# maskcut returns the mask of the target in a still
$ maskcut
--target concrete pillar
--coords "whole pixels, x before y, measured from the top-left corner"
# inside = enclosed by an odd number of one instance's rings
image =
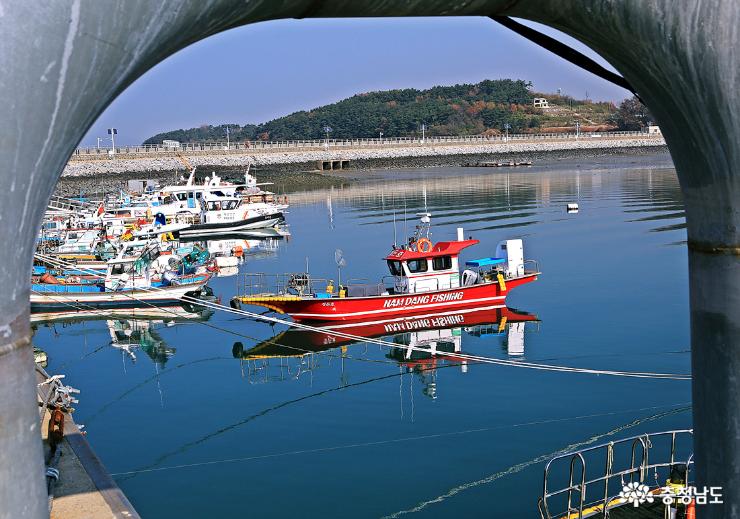
[[[689,250],[693,394],[697,486],[722,486],[725,504],[700,507],[699,516],[706,518],[740,518],[740,312],[740,98],[737,94],[740,79],[740,3],[735,0],[700,1],[690,0],[654,1],[590,2],[568,0],[539,6],[535,2],[519,3],[519,14],[559,28],[591,46],[614,65],[636,89],[655,117],[670,148],[684,196]]]
[[[726,506],[702,509],[704,517],[740,517],[740,490],[737,472],[740,465],[740,386],[735,369],[740,347],[737,327],[732,321],[738,317],[737,253],[740,248],[740,180],[740,96],[736,95],[740,79],[740,3],[736,0],[558,0],[481,0],[451,4],[448,0],[411,0],[404,2],[345,1],[341,0],[275,2],[268,0],[39,0],[35,2],[3,2],[0,6],[0,155],[0,239],[6,244],[0,278],[0,517],[44,517],[46,505],[35,419],[27,305],[34,236],[52,189],[69,155],[97,116],[125,88],[156,63],[189,44],[232,27],[276,18],[384,16],[470,15],[512,15],[545,23],[571,34],[601,53],[634,85],[657,118],[672,152],[685,198],[690,253],[696,444],[699,483],[725,487]]]

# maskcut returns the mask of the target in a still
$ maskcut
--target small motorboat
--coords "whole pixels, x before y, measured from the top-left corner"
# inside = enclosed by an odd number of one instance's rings
[[[236,233],[256,229],[273,227],[284,221],[284,216],[280,205],[264,203],[246,203],[243,198],[235,196],[221,196],[215,197],[207,195],[203,201],[203,210],[201,214],[201,223],[189,226],[174,233],[176,237],[199,236],[214,234]]]
[[[142,306],[142,304],[161,305],[180,304],[185,295],[196,297],[207,289],[206,284],[212,275],[207,272],[180,273],[176,270],[157,268],[167,264],[160,262],[160,252],[156,243],[147,247],[137,256],[120,256],[107,262],[107,270],[104,277],[93,273],[89,275],[68,275],[64,277],[54,276],[47,272],[41,275],[32,277],[31,298],[31,312],[53,309],[68,309],[72,308],[89,309]],[[179,264],[174,267],[180,269]]]
[[[289,315],[296,321],[345,321],[379,319],[408,315],[482,307],[498,304],[503,305],[507,295],[514,288],[536,280],[540,274],[535,261],[524,259],[522,239],[503,240],[498,244],[495,257],[487,257],[467,262],[461,273],[459,256],[463,250],[480,242],[473,239],[464,239],[462,229],[458,229],[457,240],[432,243],[430,239],[430,213],[420,213],[422,223],[417,226],[415,235],[402,247],[395,246],[385,258],[390,274],[376,284],[358,283],[336,284],[331,280],[314,278],[307,272],[283,275],[272,282],[267,274],[246,274],[244,286],[247,292],[232,298],[231,306],[256,305]],[[268,285],[280,287],[274,292],[265,291]]]

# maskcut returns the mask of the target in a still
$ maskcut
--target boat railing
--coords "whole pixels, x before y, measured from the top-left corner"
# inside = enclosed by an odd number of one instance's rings
[[[628,483],[637,483],[646,485],[652,489],[663,487],[672,470],[679,462],[685,466],[684,483],[688,485],[690,468],[693,463],[692,445],[693,429],[682,429],[633,436],[558,456],[550,460],[544,468],[543,492],[537,503],[542,519],[564,518],[571,519],[596,516],[609,518],[609,510],[624,503],[618,496]],[[551,481],[554,477],[565,485],[555,490],[551,490]],[[603,473],[596,474],[591,470],[592,466],[603,467]],[[679,459],[679,448],[685,457]],[[648,479],[652,472],[655,481]]]
[[[280,274],[268,273],[244,273],[238,278],[240,283],[239,291],[241,296],[277,295],[307,295],[319,293],[327,293],[327,288],[333,287],[332,291],[338,289],[333,280],[326,278],[316,278],[307,273],[284,273]]]
[[[537,273],[541,272],[539,268],[538,260],[529,259],[525,259],[523,263],[524,265],[524,269],[525,275],[530,274]]]

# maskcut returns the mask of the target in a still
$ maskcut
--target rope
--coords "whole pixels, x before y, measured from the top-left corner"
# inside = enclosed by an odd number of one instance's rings
[[[691,375],[668,373],[644,372],[634,372],[571,367],[537,363],[518,360],[496,359],[488,357],[455,352],[456,353],[445,353],[446,356],[469,362],[476,362],[513,367],[546,371],[603,375],[633,378],[643,378],[677,380],[691,380]],[[280,324],[302,330],[311,331],[355,341],[381,345],[385,347],[394,346],[388,342],[380,339],[359,336],[335,330],[312,326],[231,307],[185,295],[181,300],[216,310],[248,317],[260,321]],[[40,253],[35,256],[43,261],[49,261],[61,264],[72,265],[56,259],[49,259]],[[429,353],[428,349],[409,345],[404,347],[413,351]],[[91,276],[102,278],[106,277],[98,273],[77,267],[80,271],[89,272]],[[120,294],[145,304],[150,304],[122,291]],[[140,289],[146,292],[160,290],[156,287]]]
[[[683,403],[679,404],[668,404],[643,408],[568,417],[478,428],[406,437],[324,447],[310,448],[284,452],[192,463],[110,473],[113,477],[137,475],[139,474],[222,464],[257,460],[296,455],[328,452],[340,450],[383,445],[456,436],[514,428],[533,426],[616,415],[681,406],[680,410],[686,410],[689,404]]]

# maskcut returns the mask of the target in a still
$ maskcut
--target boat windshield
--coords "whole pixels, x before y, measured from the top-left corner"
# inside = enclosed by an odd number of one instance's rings
[[[120,275],[126,273],[132,272],[134,266],[133,262],[126,262],[124,263],[119,263],[112,266],[111,274],[116,275]]]
[[[207,204],[207,208],[209,211],[230,210],[236,209],[239,203],[239,200],[225,200],[223,201],[209,201]]]
[[[400,261],[388,260],[387,263],[391,274],[395,276],[402,276],[403,272]]]

